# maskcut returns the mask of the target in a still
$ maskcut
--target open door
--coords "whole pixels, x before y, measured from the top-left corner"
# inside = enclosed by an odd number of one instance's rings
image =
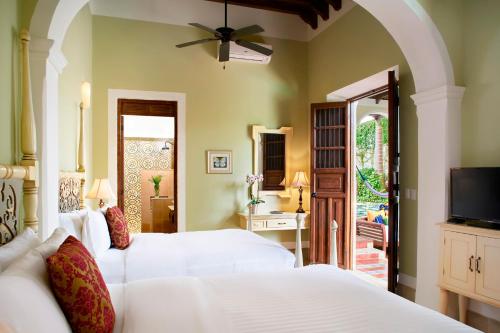
[[[350,268],[349,261],[350,243],[350,173],[350,141],[349,110],[347,102],[329,103],[312,104],[311,109],[311,214],[310,241],[310,263],[329,263],[331,240],[330,224],[333,219],[338,223],[337,240],[338,266],[345,268]]]
[[[396,292],[398,280],[399,266],[399,257],[398,253],[399,241],[399,198],[400,194],[399,175],[400,156],[399,115],[399,90],[398,83],[395,76],[395,71],[388,71],[388,97],[389,139],[389,166],[388,164],[389,180],[388,188],[389,196],[389,211],[388,260],[388,290],[392,292]]]

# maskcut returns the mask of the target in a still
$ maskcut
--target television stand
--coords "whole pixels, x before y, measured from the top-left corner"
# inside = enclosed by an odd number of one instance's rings
[[[472,227],[483,228],[487,229],[500,230],[500,223],[496,223],[487,221],[479,220],[473,220],[454,218],[450,218],[446,223],[458,225],[463,225]]]
[[[450,292],[458,294],[459,316],[460,321],[465,323],[469,299],[473,299],[493,306],[500,307],[500,231],[476,227],[463,224],[441,223],[439,282],[439,286],[441,290],[440,311],[446,315],[448,304],[448,296]]]

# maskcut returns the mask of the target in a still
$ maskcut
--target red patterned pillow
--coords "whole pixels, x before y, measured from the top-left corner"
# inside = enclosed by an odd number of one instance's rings
[[[129,243],[129,234],[128,227],[123,214],[119,207],[115,206],[107,209],[106,218],[111,239],[112,245],[119,249],[124,249],[128,247]]]
[[[96,263],[93,258],[80,241],[70,235],[52,256],[48,257],[46,261],[50,282],[53,292],[71,327],[74,332],[93,332],[106,333],[114,331],[115,314],[110,295]]]

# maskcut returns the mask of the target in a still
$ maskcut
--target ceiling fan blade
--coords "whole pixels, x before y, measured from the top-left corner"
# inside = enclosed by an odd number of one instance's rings
[[[239,45],[262,54],[269,56],[273,54],[273,50],[267,48],[251,42],[243,40],[237,40],[234,42]]]
[[[257,25],[252,25],[234,31],[233,33],[232,31],[231,37],[238,37],[248,35],[260,33],[265,31],[264,30],[261,26]]]
[[[193,26],[211,33],[218,37],[219,37],[223,36],[217,31],[211,28],[210,28],[198,23],[189,23],[189,25]]]
[[[219,48],[219,62],[224,62],[229,61],[230,51],[230,43],[228,42],[222,42]]]
[[[200,44],[212,41],[219,40],[216,38],[206,38],[208,39],[204,39],[188,42],[176,45],[176,47],[181,48],[193,45]]]

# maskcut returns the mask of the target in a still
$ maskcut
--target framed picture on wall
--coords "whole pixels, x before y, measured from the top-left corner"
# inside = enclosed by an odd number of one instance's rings
[[[232,151],[228,150],[207,150],[207,173],[224,174],[232,174]]]

